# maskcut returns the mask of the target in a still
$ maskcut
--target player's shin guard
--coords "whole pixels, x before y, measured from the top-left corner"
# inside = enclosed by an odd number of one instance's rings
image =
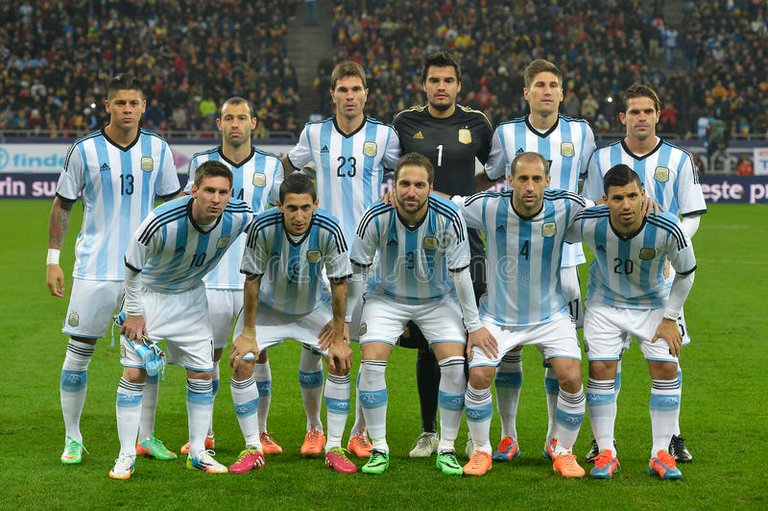
[[[679,380],[676,378],[672,380],[652,380],[652,386],[650,400],[650,411],[653,440],[652,457],[655,457],[659,450],[667,450],[676,425],[679,417],[680,397],[680,387]]]
[[[80,342],[70,338],[68,344],[62,368],[60,383],[60,398],[63,417],[65,425],[65,437],[70,437],[79,442],[83,441],[79,426],[87,391],[87,372],[88,366],[94,352],[95,346],[87,343]]]
[[[231,380],[231,392],[237,419],[244,437],[246,447],[261,450],[261,444],[259,438],[258,416],[257,412],[260,398],[258,388],[253,376],[243,381]]]
[[[120,452],[120,456],[135,456],[136,452],[135,448],[138,434],[142,405],[142,395],[145,383],[131,383],[121,377],[118,387],[116,401],[116,411],[118,435],[121,447]]]
[[[490,442],[489,434],[491,421],[493,413],[493,405],[490,387],[482,390],[475,389],[471,385],[467,385],[467,389],[465,395],[465,412],[469,431],[469,435],[473,441],[475,450],[483,451],[489,454],[493,452]]]
[[[554,370],[550,365],[547,365],[545,371],[545,376],[544,381],[546,397],[548,417],[548,427],[546,439],[548,441],[555,437],[556,417],[556,412],[558,404],[558,398],[560,391],[558,380]]]
[[[516,422],[516,417],[520,393],[523,381],[521,352],[508,352],[502,359],[496,371],[495,384],[496,382],[496,402],[497,408],[501,421],[501,438],[508,436],[517,439]]]
[[[349,374],[341,376],[337,375],[333,375],[329,373],[326,380],[324,396],[327,412],[327,439],[325,447],[326,451],[332,448],[341,447],[341,439],[345,429],[348,416],[350,399],[350,378]]]
[[[196,457],[201,451],[205,450],[204,440],[212,417],[213,409],[213,393],[212,380],[194,379],[187,377],[187,401],[188,424],[190,444],[190,456]]]
[[[438,362],[441,372],[439,392],[440,427],[440,442],[438,448],[438,452],[453,450],[459,427],[464,406],[464,397],[466,390],[466,379],[464,369],[464,356],[451,356]]]
[[[378,360],[363,360],[361,364],[359,388],[359,396],[368,433],[374,449],[384,452],[390,452],[386,439],[386,419],[388,399],[385,376],[387,362]]]
[[[318,431],[323,431],[320,415],[323,391],[323,374],[322,359],[320,355],[314,353],[310,347],[304,345],[301,354],[299,369],[299,381],[301,389],[302,400],[307,418],[307,431],[314,429]]]
[[[585,413],[585,395],[582,386],[577,393],[569,393],[560,388],[556,408],[555,417],[556,421],[554,437],[558,439],[555,451],[555,456],[572,451],[573,446],[578,436]]]
[[[141,441],[153,436],[155,423],[159,392],[159,378],[157,374],[153,376],[147,376],[143,392],[138,438]]]
[[[260,432],[268,432],[267,421],[271,400],[271,387],[272,383],[271,368],[268,360],[262,364],[258,363],[254,364],[254,377],[258,390],[259,395],[258,418]]]
[[[594,437],[598,445],[599,450],[610,450],[615,451],[614,440],[614,427],[617,409],[615,392],[613,380],[595,380],[590,377],[587,387],[587,406]],[[617,456],[616,451],[613,455]]]

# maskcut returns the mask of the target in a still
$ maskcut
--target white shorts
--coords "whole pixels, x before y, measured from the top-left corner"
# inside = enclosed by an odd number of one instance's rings
[[[112,318],[116,310],[120,309],[123,298],[124,283],[122,280],[116,281],[105,281],[89,280],[74,278],[72,284],[72,289],[66,317],[62,329],[63,333],[70,336],[94,339],[98,339],[104,336],[112,323]]]
[[[575,328],[582,328],[584,319],[583,312],[583,301],[581,296],[581,292],[578,269],[577,265],[568,267],[561,267],[560,272],[561,285],[564,294],[568,302],[569,312],[575,323]]]
[[[141,290],[145,322],[149,338],[155,341],[166,340],[168,363],[181,366],[193,371],[208,372],[213,370],[213,345],[212,330],[209,318],[205,289],[202,285],[191,290],[176,294],[161,293],[145,288]],[[121,335],[121,361],[125,367],[141,367],[141,363],[133,349],[128,348],[123,344],[130,341]]]
[[[656,329],[663,317],[664,309],[637,309],[619,308],[597,303],[587,304],[584,326],[585,351],[589,360],[619,360],[627,346],[626,339],[633,335],[637,338],[640,349],[647,360],[678,363],[678,359],[671,355],[667,344],[662,338],[654,343],[650,342],[655,333]]]
[[[438,342],[453,342],[465,344],[466,340],[462,314],[459,304],[451,298],[447,297],[425,303],[413,304],[398,302],[393,302],[391,298],[372,293],[366,295],[363,306],[359,340],[361,344],[369,342],[384,342],[393,346],[403,332],[408,321],[412,321],[418,326],[425,338],[430,344]]]
[[[498,366],[505,354],[520,346],[532,344],[540,351],[545,361],[551,358],[569,358],[581,361],[581,352],[574,324],[571,318],[563,318],[551,322],[536,325],[519,327],[502,327],[484,320],[484,325],[497,340],[498,348],[498,357],[489,359],[479,347],[473,347],[473,355],[469,363],[470,368],[481,366]]]
[[[222,349],[226,347],[229,341],[230,337],[237,337],[242,331],[242,321],[241,314],[243,303],[243,290],[227,289],[206,289],[206,295],[208,303],[208,311],[213,333],[214,349]],[[233,321],[236,317],[236,325],[233,333]]]
[[[260,353],[267,349],[280,343],[286,339],[293,339],[312,348],[315,353],[324,356],[328,353],[318,350],[318,335],[322,329],[333,317],[330,305],[322,301],[315,310],[305,315],[292,315],[283,313],[260,303],[257,310],[256,325],[256,338]]]

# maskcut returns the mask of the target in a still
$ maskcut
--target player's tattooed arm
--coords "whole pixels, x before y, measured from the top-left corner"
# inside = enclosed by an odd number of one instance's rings
[[[63,244],[64,238],[68,229],[73,202],[64,200],[57,196],[54,200],[49,221],[49,231],[48,252],[46,264],[46,280],[49,291],[52,296],[63,297],[65,292],[65,284],[63,271],[59,263],[60,250]]]

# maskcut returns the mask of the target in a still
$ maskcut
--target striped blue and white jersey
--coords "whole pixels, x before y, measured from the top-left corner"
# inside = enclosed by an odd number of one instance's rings
[[[168,197],[178,194],[180,187],[172,153],[166,141],[157,134],[141,129],[133,143],[124,148],[114,143],[103,130],[96,131],[76,141],[68,151],[58,182],[56,193],[63,200],[74,201],[80,197],[84,208],[81,228],[75,247],[74,277],[89,280],[124,280],[124,255],[131,236],[152,210],[157,197]]]
[[[135,271],[140,272],[142,285],[155,291],[172,294],[182,292],[203,285],[202,278],[213,269],[239,236],[246,230],[253,217],[248,205],[241,200],[231,199],[214,225],[205,230],[192,219],[192,204],[194,199],[190,197],[181,197],[155,208],[132,237],[125,255],[125,265]]]
[[[491,180],[510,175],[512,162],[517,154],[524,152],[536,152],[545,158],[550,164],[550,188],[566,190],[577,193],[580,176],[586,173],[589,160],[596,147],[593,131],[586,120],[559,115],[555,124],[546,132],[540,132],[531,125],[527,116],[514,119],[499,125],[495,130],[489,160],[486,166],[486,172]],[[586,262],[583,251],[579,244],[566,245],[563,255],[563,266],[568,267]]]
[[[590,265],[587,301],[592,301],[616,307],[634,309],[653,309],[663,307],[668,295],[668,285],[662,274],[667,258],[676,272],[685,275],[696,270],[696,260],[690,239],[676,216],[668,212],[647,217],[638,232],[626,238],[617,234],[610,225],[609,207],[602,205],[587,209],[578,215],[575,221],[566,234],[566,241],[580,241],[589,245],[595,254],[595,258]]]
[[[429,194],[427,214],[418,225],[408,226],[403,223],[393,205],[378,202],[367,211],[359,224],[350,257],[353,264],[364,267],[371,267],[378,251],[379,259],[373,276],[368,279],[371,292],[384,294],[403,301],[420,302],[438,299],[455,291],[448,272],[458,272],[469,266],[470,254],[465,222],[456,204],[435,194]]]
[[[279,188],[284,178],[284,174],[282,164],[277,156],[259,150],[253,147],[250,156],[238,165],[234,163],[223,155],[220,146],[204,152],[195,154],[189,164],[189,179],[185,189],[185,193],[190,193],[194,178],[194,172],[203,162],[211,160],[220,162],[228,166],[233,174],[233,197],[245,201],[255,215],[265,210],[279,198]],[[221,289],[242,290],[245,278],[240,271],[240,266],[245,244],[246,234],[238,238],[219,263],[204,279],[207,289]]]
[[[597,202],[604,195],[603,179],[608,170],[617,164],[626,164],[638,174],[648,196],[659,204],[666,210],[678,216],[695,216],[705,213],[707,209],[697,173],[691,155],[686,151],[660,138],[654,150],[643,156],[639,157],[630,152],[623,139],[595,151],[590,161],[583,191],[585,196]]]
[[[394,128],[367,116],[358,130],[349,135],[343,135],[338,128],[335,117],[318,122],[311,122],[306,124],[296,145],[287,155],[292,165],[299,170],[310,163],[315,167],[319,202],[321,207],[339,219],[346,239],[354,239],[355,230],[364,212],[381,197],[384,168],[394,169],[400,156],[400,143]]]
[[[576,218],[591,202],[568,190],[545,190],[542,210],[531,217],[519,216],[512,204],[513,191],[493,192],[483,192],[467,197],[453,197],[459,205],[468,227],[485,231],[488,278],[487,292],[481,298],[479,308],[481,319],[505,327],[525,326],[546,323],[570,316],[567,301],[561,286],[560,269],[566,231]]]
[[[337,219],[321,209],[315,210],[308,230],[299,240],[294,241],[285,229],[282,211],[273,208],[258,215],[248,233],[245,251],[243,256],[241,270],[245,275],[261,275],[259,302],[286,314],[304,315],[313,312],[321,302],[321,293],[324,289],[323,268],[329,279],[341,279],[351,275],[348,246]]]

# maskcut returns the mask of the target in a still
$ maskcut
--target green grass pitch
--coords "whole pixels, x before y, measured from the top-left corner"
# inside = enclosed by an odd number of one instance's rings
[[[64,442],[58,391],[58,382],[67,338],[59,331],[67,303],[48,295],[44,279],[49,201],[2,200],[0,210],[4,220],[1,277],[3,367],[0,376],[0,509],[207,509],[473,509],[768,509],[766,434],[768,430],[768,322],[765,311],[768,283],[766,250],[768,246],[768,207],[740,205],[712,205],[693,241],[700,265],[686,311],[694,342],[683,352],[684,386],[681,417],[683,432],[695,461],[682,467],[683,481],[661,482],[645,474],[651,442],[648,412],[649,376],[636,345],[626,354],[617,428],[622,470],[613,481],[561,480],[541,456],[546,419],[540,355],[532,347],[524,350],[525,381],[518,420],[522,457],[510,464],[499,464],[484,478],[450,478],[439,473],[431,460],[410,460],[406,455],[419,429],[413,350],[395,349],[387,374],[390,392],[389,437],[392,453],[391,469],[383,476],[341,475],[324,468],[322,459],[306,460],[298,455],[305,425],[297,379],[298,347],[291,343],[272,349],[273,395],[269,426],[286,453],[268,458],[266,469],[256,474],[211,476],[186,470],[182,461],[168,462],[140,459],[131,481],[112,481],[106,476],[118,452],[114,405],[120,369],[118,354],[108,337],[100,342],[90,367],[88,397],[81,426],[90,454],[81,466],[63,466],[58,460]],[[187,441],[182,370],[170,366],[161,388],[156,433],[175,448]],[[217,398],[214,421],[217,438],[217,460],[232,463],[242,446],[227,384],[230,370],[222,369],[222,389]],[[62,260],[65,273],[71,272],[74,240],[80,221],[79,211],[73,217]],[[574,450],[580,458],[587,449],[591,436],[588,419]],[[466,427],[462,427],[457,448],[463,452]],[[493,420],[492,441],[498,441],[498,421]]]

